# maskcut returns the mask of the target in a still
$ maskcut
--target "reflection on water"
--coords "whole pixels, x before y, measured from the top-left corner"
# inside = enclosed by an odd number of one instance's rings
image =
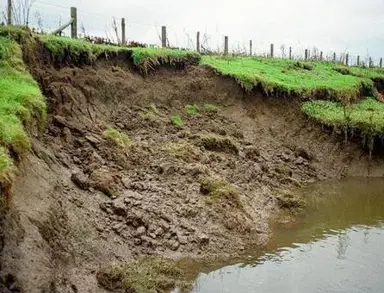
[[[221,292],[226,293],[281,292],[384,292],[384,179],[351,179],[341,182],[328,182],[311,186],[300,191],[309,199],[309,208],[291,225],[273,224],[273,235],[264,255],[245,263],[225,267],[219,270],[206,274],[201,274],[197,281],[193,292],[199,293]]]

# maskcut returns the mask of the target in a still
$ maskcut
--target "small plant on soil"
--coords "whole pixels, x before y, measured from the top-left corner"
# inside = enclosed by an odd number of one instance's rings
[[[113,264],[101,269],[97,275],[97,279],[100,285],[109,290],[124,290],[124,292],[145,293],[165,293],[176,288],[183,290],[191,287],[191,283],[187,281],[186,277],[183,271],[176,261],[156,256],[145,256],[138,259],[121,265]]]
[[[170,142],[164,145],[162,149],[170,155],[178,159],[180,159],[184,161],[189,163],[197,161],[200,159],[200,153],[199,149],[195,146],[191,144],[185,142],[179,141],[181,142]]]
[[[218,107],[212,104],[205,104],[204,107],[205,112],[212,113],[217,113],[218,111]]]
[[[132,141],[130,139],[126,134],[122,133],[115,129],[111,127],[109,127],[104,133],[104,135],[107,139],[115,144],[121,148],[125,149],[131,146],[132,145]]]
[[[242,206],[237,188],[233,185],[229,183],[224,179],[216,176],[207,176],[202,179],[200,190],[202,194],[210,196],[207,203],[214,203],[220,200],[223,200],[231,205],[236,207],[241,208]]]
[[[196,115],[200,113],[200,111],[199,107],[195,104],[193,105],[189,105],[185,106],[184,111],[185,109],[185,112],[189,115]]]
[[[236,154],[236,156],[239,152],[239,149],[237,145],[233,140],[228,137],[223,137],[211,134],[207,135],[200,136],[197,142],[198,145],[202,146],[206,149],[212,151],[228,153]]]
[[[172,116],[170,119],[172,124],[176,126],[181,127],[184,125],[184,121],[182,119],[179,115],[174,115],[176,116]]]
[[[303,209],[306,205],[306,203],[304,199],[300,196],[291,191],[287,190],[282,190],[278,189],[277,191],[276,189],[276,198],[278,202],[279,207],[282,209],[295,210],[299,210]]]
[[[149,107],[149,109],[147,109],[140,113],[141,118],[144,120],[148,120],[152,121],[156,120],[157,117],[160,113],[155,104],[151,104]]]

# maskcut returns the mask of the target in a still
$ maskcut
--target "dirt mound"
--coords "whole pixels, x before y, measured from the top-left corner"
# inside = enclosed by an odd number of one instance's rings
[[[18,273],[12,276],[22,285],[22,292],[105,292],[97,286],[95,275],[100,264],[131,259],[135,256],[154,253],[172,257],[241,253],[245,249],[265,244],[268,238],[268,217],[278,206],[277,191],[328,178],[336,178],[345,175],[356,150],[353,146],[345,147],[335,138],[331,139],[300,116],[299,107],[292,101],[268,98],[253,94],[245,94],[232,80],[219,77],[204,67],[192,67],[182,71],[164,69],[144,78],[121,60],[98,60],[94,66],[54,68],[48,60],[32,64],[31,70],[47,98],[49,113],[49,123],[44,137],[34,140],[33,150],[16,182],[13,210],[19,214],[19,224],[25,231],[23,237],[4,244],[9,249],[19,250],[23,253],[14,258],[3,254],[4,272],[12,268]],[[217,106],[217,111],[201,111],[193,115],[185,112],[186,105],[194,104],[202,110],[207,103]],[[178,114],[183,121],[183,126],[172,125],[170,117]],[[221,185],[207,188],[207,178],[216,178]]]

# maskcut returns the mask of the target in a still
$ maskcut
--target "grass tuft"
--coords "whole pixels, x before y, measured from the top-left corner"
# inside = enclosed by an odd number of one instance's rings
[[[196,115],[200,113],[200,111],[199,107],[195,104],[191,105],[186,105],[184,109],[187,114],[190,115]]]
[[[227,137],[222,137],[217,135],[211,134],[207,134],[209,135],[202,135],[198,138],[197,145],[202,146],[207,150],[211,151],[229,153],[237,155],[239,152],[239,148],[238,146],[231,138]]]
[[[143,293],[165,293],[177,288],[183,290],[191,287],[191,283],[187,281],[187,279],[183,270],[175,260],[167,259],[157,256],[145,256],[136,260],[122,264],[113,264],[103,268],[97,273],[97,279],[100,285],[109,290],[117,290],[122,289],[126,292]]]
[[[109,127],[104,133],[104,135],[107,139],[115,144],[119,147],[123,149],[126,149],[132,146],[132,142],[128,136],[126,134],[122,133],[115,129],[111,127]]]
[[[210,104],[205,104],[204,107],[204,111],[210,113],[217,113],[218,111],[218,107],[216,105]]]
[[[172,124],[178,127],[182,127],[184,125],[184,121],[182,119],[179,115],[174,115],[176,116],[172,116],[170,119]]]
[[[200,190],[203,194],[210,196],[208,203],[215,203],[218,201],[223,200],[231,205],[236,207],[241,208],[242,206],[237,188],[233,185],[227,182],[226,180],[216,176],[207,176],[202,179]]]

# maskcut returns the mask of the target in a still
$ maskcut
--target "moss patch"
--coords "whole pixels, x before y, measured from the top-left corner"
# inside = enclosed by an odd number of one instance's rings
[[[203,135],[198,138],[197,143],[198,145],[202,146],[206,149],[212,151],[218,152],[231,153],[237,155],[239,152],[239,148],[237,145],[231,138],[227,137],[223,137],[211,134],[207,135]]]
[[[143,293],[167,293],[173,289],[178,288],[182,290],[190,288],[192,284],[186,280],[185,274],[176,261],[156,256],[145,256],[136,260],[123,264],[113,264],[101,269],[97,275],[97,279],[100,285],[109,290],[117,290],[122,289],[126,292]]]
[[[178,142],[169,142],[163,146],[162,150],[166,152],[170,155],[178,159],[180,159],[186,162],[190,163],[201,160],[200,159],[200,151],[193,145],[186,142],[180,141]]]
[[[210,104],[205,104],[204,107],[204,111],[210,113],[217,113],[218,111],[218,107],[216,105]]]
[[[295,210],[299,210],[303,209],[306,205],[306,201],[300,196],[291,191],[278,189],[277,191],[276,189],[276,197],[278,204],[278,206],[282,209]]]
[[[184,121],[182,119],[179,115],[174,115],[176,116],[172,116],[170,119],[171,123],[176,126],[181,127],[184,125]]]
[[[123,149],[126,149],[132,146],[132,142],[128,136],[126,134],[122,133],[115,129],[110,127],[104,132],[104,136],[110,141],[118,146]]]
[[[210,196],[209,197],[208,203],[215,203],[219,201],[223,201],[237,208],[241,208],[242,206],[237,188],[233,185],[229,183],[224,179],[216,176],[207,176],[202,179],[201,184],[200,190],[202,194]]]
[[[186,105],[184,109],[185,112],[189,115],[196,115],[200,113],[200,110],[198,106],[194,104],[195,105]]]

